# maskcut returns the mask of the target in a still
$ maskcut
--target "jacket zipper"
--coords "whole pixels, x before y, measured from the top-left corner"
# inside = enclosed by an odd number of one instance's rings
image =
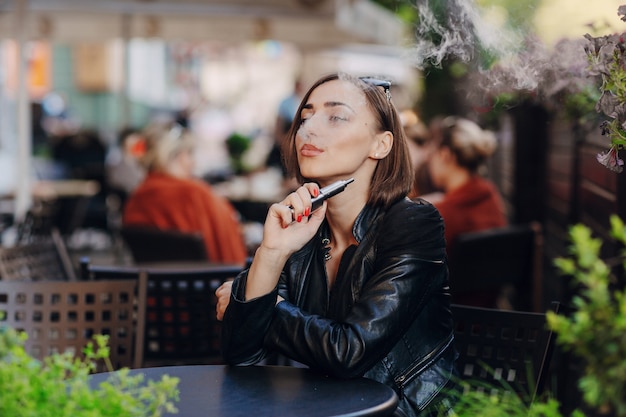
[[[420,374],[431,364],[438,359],[445,350],[449,347],[453,340],[453,332],[452,334],[438,346],[430,352],[421,360],[412,365],[408,370],[393,379],[399,391],[399,399],[402,400],[404,396],[404,387],[407,382],[414,378],[409,379],[410,376],[416,376]]]

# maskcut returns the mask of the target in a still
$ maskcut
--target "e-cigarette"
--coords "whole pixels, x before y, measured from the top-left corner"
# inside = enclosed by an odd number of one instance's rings
[[[354,181],[354,178],[350,178],[346,180],[340,180],[327,186],[320,189],[320,194],[316,197],[312,199],[312,205],[311,212],[315,211],[316,209],[320,207],[325,200],[332,197],[341,192],[345,190],[346,186]]]
[[[312,212],[319,208],[325,200],[332,197],[345,190],[346,186],[354,181],[354,178],[350,178],[345,180],[340,180],[320,189],[320,194],[312,199],[312,203],[311,212]]]

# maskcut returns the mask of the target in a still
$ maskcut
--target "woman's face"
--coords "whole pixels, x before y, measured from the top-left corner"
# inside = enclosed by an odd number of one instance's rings
[[[300,170],[303,177],[318,180],[321,185],[340,179],[357,176],[359,173],[371,175],[376,165],[375,153],[377,133],[375,118],[367,104],[365,96],[359,88],[348,81],[334,80],[318,86],[311,94],[301,113],[302,123],[296,135],[295,143]]]

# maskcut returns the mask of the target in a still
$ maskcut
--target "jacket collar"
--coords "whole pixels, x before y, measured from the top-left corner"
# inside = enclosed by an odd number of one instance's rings
[[[381,208],[371,206],[366,204],[355,220],[352,230],[353,235],[359,245],[375,220],[382,212]],[[325,238],[329,238],[330,234],[328,224],[325,220],[320,229],[320,241]]]
[[[374,221],[379,215],[381,212],[380,208],[373,207],[369,205],[365,205],[364,207],[357,217],[354,225],[352,231],[353,235],[358,243],[362,243],[361,242],[364,236]]]

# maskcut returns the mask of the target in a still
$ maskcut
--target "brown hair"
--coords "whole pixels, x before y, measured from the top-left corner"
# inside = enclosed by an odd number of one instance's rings
[[[497,145],[497,141],[494,133],[488,130],[484,130],[474,122],[468,119],[450,116],[440,121],[439,146],[449,148],[456,157],[458,165],[464,167],[472,173],[476,173],[479,169],[495,151]]]
[[[153,172],[168,172],[168,167],[171,161],[182,152],[190,151],[194,149],[195,145],[195,138],[188,130],[177,124],[167,124],[155,123],[146,127],[142,132],[146,142],[146,152],[141,161],[145,168]]]
[[[288,173],[302,183],[310,180],[301,175],[297,158],[297,151],[295,147],[295,138],[302,121],[301,114],[303,106],[307,103],[312,92],[319,86],[327,82],[335,80],[342,80],[349,81],[361,88],[368,104],[372,110],[377,122],[379,132],[390,131],[393,136],[393,145],[389,154],[379,161],[372,178],[368,201],[369,205],[387,207],[399,199],[404,197],[411,191],[413,178],[413,171],[407,147],[406,137],[396,109],[382,88],[366,82],[356,77],[342,73],[334,73],[323,77],[316,81],[304,95],[286,138],[282,145],[283,162]]]

